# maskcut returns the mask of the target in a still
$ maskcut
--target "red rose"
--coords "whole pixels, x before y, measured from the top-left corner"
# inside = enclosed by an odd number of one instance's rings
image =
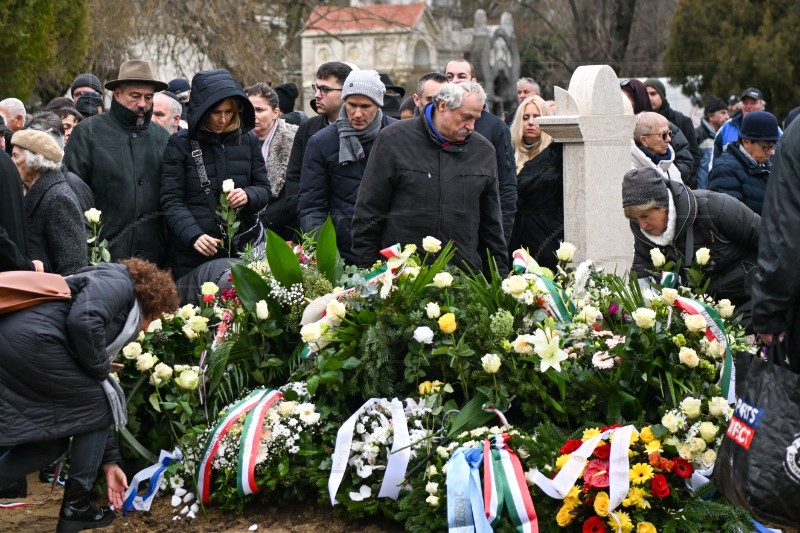
[[[663,498],[667,497],[670,493],[670,489],[665,476],[661,474],[656,474],[651,480],[651,490],[653,495],[659,498]]]
[[[674,464],[673,472],[677,474],[680,478],[688,478],[692,475],[694,468],[689,462],[682,458],[677,457],[673,460]]]
[[[596,447],[594,451],[594,456],[600,459],[608,459],[610,455],[610,445],[604,443],[603,445]]]
[[[215,300],[215,296],[211,294],[206,294],[208,295],[203,295],[203,299],[202,297],[203,302],[208,303],[210,303],[214,301]]]
[[[570,454],[575,451],[584,443],[579,439],[572,439],[574,440],[569,440],[562,446],[560,450],[561,454]]]
[[[602,433],[608,430],[615,429],[621,427],[621,423],[617,423],[612,425],[604,427],[600,430],[601,432]]]
[[[605,524],[600,517],[596,516],[592,516],[584,522],[582,530],[583,533],[605,533],[607,530]]]
[[[594,459],[589,461],[584,470],[583,478],[586,486],[589,486],[595,488],[604,488],[609,487],[609,461],[605,460]]]

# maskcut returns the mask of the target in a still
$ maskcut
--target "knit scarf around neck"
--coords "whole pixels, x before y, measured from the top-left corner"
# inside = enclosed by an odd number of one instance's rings
[[[378,109],[377,113],[373,121],[362,130],[356,130],[351,124],[347,117],[344,104],[340,111],[339,117],[336,122],[339,138],[339,164],[349,163],[360,161],[366,156],[362,145],[375,139],[380,131],[383,118],[382,110]]]

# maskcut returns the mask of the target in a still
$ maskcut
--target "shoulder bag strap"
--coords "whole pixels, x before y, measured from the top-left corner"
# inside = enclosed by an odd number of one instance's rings
[[[213,198],[211,192],[211,184],[208,178],[202,155],[202,151],[199,142],[195,140],[190,140],[192,150],[191,155],[195,163],[200,181],[201,188],[205,194],[207,202],[212,214],[216,215],[216,203]]]
[[[689,267],[694,256],[694,228],[693,223],[687,230],[686,235],[685,248],[684,267],[687,268]]]

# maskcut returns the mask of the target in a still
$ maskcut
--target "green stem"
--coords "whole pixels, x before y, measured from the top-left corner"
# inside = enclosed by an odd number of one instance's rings
[[[457,369],[458,367],[459,380],[460,380],[465,399],[465,401],[469,401],[470,397],[469,396],[468,388],[466,382],[461,361],[460,355],[456,354],[454,357],[456,361]],[[454,335],[450,334],[453,341],[453,347],[456,348],[457,344]]]

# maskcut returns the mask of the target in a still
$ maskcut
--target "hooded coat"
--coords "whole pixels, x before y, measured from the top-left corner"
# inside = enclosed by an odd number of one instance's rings
[[[194,250],[194,242],[204,234],[217,238],[221,236],[216,213],[224,179],[234,179],[235,188],[242,188],[248,196],[248,202],[240,211],[252,218],[268,204],[269,186],[265,164],[261,151],[261,143],[254,132],[255,112],[244,92],[227,70],[220,69],[200,72],[194,77],[188,109],[188,130],[182,130],[171,136],[164,154],[161,188],[161,205],[164,212],[171,239],[169,263],[176,279],[207,261],[225,256],[225,252],[221,250],[214,257],[207,257]],[[227,133],[216,134],[203,127],[209,115],[217,105],[227,98],[234,98],[244,107],[240,115],[241,128]],[[192,139],[200,144],[203,161],[210,184],[210,194],[215,208],[211,208],[201,183],[191,146]],[[240,231],[248,229],[243,222]]]
[[[12,313],[0,315],[0,447],[62,438],[111,426],[114,422],[110,406],[100,383],[108,377],[110,361],[106,348],[121,332],[136,298],[132,279],[126,268],[119,264],[104,264],[84,269],[66,279],[73,299],[48,302]]]
[[[674,202],[675,213],[669,213],[670,217],[676,217],[675,233],[671,242],[665,245],[658,245],[645,235],[636,222],[632,220],[630,226],[634,236],[634,256],[632,268],[640,278],[647,278],[654,269],[649,250],[657,247],[669,261],[675,264],[690,265],[697,250],[704,247],[709,249],[711,259],[704,272],[710,277],[709,292],[718,298],[728,298],[738,306],[747,301],[744,291],[744,276],[754,265],[756,260],[761,218],[742,203],[728,195],[705,190],[693,191],[679,181],[667,180],[667,186]],[[687,258],[686,243],[689,232],[693,232],[693,245]]]

